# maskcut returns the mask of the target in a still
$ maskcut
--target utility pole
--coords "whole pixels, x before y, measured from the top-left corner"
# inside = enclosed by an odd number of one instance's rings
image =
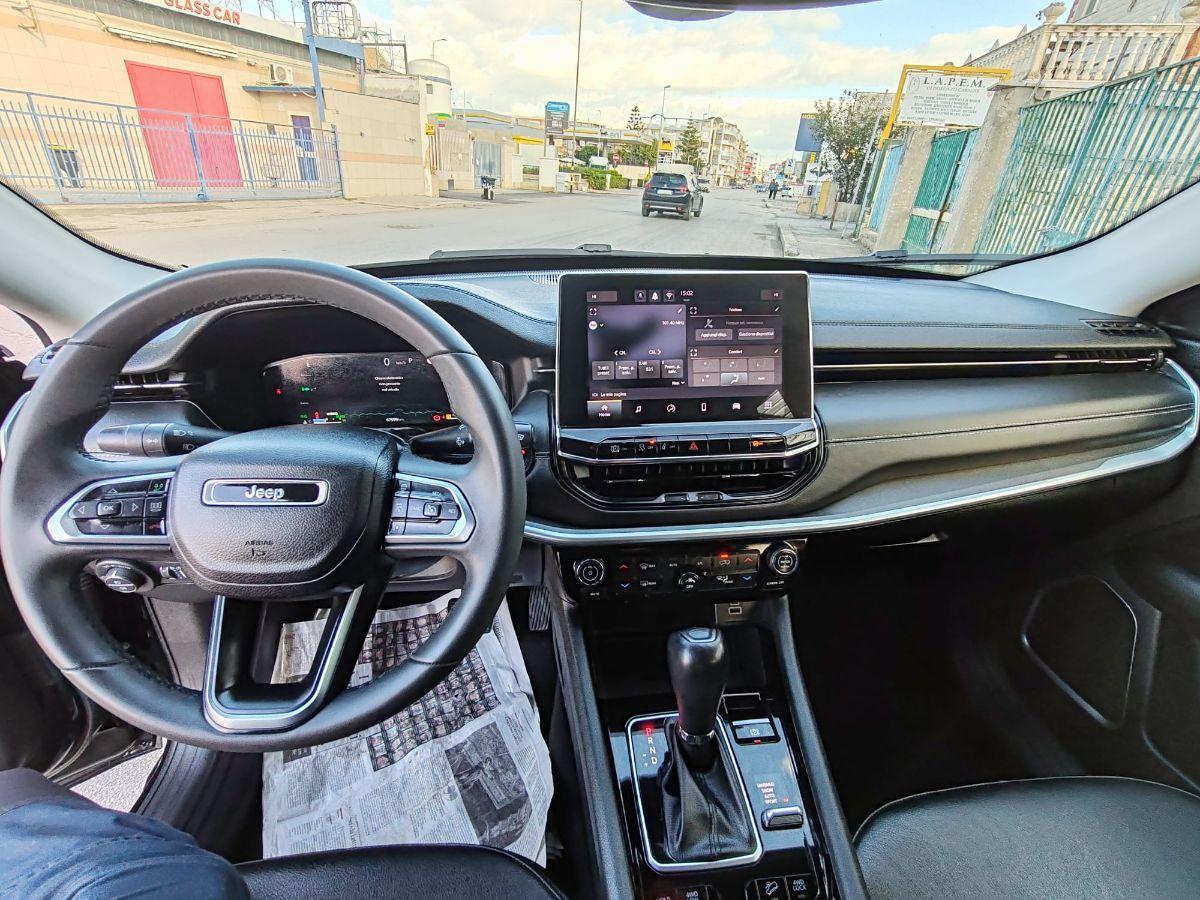
[[[665,131],[665,101],[667,90],[672,86],[669,84],[663,86],[662,99],[660,109],[660,129],[658,145],[656,148],[655,159],[661,153],[663,140]]]
[[[439,42],[447,42],[449,39],[445,37],[439,37],[432,42],[431,49],[431,59],[436,60],[436,47]]]
[[[313,28],[313,19],[311,7],[311,0],[303,0],[303,5],[305,20],[305,37],[308,48],[310,63],[313,77],[314,91],[317,106],[318,120],[319,127],[325,127],[325,105],[323,91],[319,69],[317,50]]]
[[[581,52],[582,25],[583,9],[583,0],[579,0],[578,24],[577,33],[577,51],[575,77],[574,100],[572,108],[572,153],[576,152],[578,148],[577,126],[578,122],[579,84]]]

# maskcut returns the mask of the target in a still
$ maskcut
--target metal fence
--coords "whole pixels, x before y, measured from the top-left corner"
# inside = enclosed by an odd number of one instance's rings
[[[885,146],[878,176],[872,196],[868,221],[868,227],[874,231],[878,231],[882,224],[883,217],[890,201],[895,180],[904,152],[903,142],[899,140],[891,140]]]
[[[1200,58],[1156,69],[1129,78],[1048,100],[1023,109],[1011,150],[975,246],[977,253],[1037,253],[1069,245],[1109,230],[1200,178]]]
[[[943,225],[948,219],[978,134],[978,129],[951,132],[935,136],[917,192],[901,248],[911,253],[938,252],[944,235]]]
[[[103,103],[0,89],[0,178],[46,202],[126,202],[172,200],[225,200],[267,197],[331,197],[343,194],[337,131],[312,128],[306,117],[294,117],[292,126]]]

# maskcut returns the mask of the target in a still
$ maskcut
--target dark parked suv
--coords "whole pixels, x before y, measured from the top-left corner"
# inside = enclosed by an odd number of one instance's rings
[[[655,172],[645,184],[641,203],[642,215],[649,216],[652,211],[677,213],[687,219],[692,216],[699,217],[704,203],[704,198],[695,177],[679,173]]]

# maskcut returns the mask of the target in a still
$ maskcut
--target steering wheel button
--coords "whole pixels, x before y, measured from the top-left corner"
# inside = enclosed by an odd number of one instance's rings
[[[96,504],[96,511],[95,515],[98,517],[115,517],[120,515],[121,511],[121,505],[120,501],[110,500],[102,500]]]
[[[457,504],[451,503],[442,503],[441,508],[440,519],[454,521],[461,517],[461,511]]]
[[[146,514],[145,510],[146,502],[144,498],[133,498],[120,500],[120,516],[130,518],[141,518]]]
[[[441,504],[435,501],[427,501],[422,504],[421,515],[426,518],[435,519],[440,518],[442,510]]]
[[[168,491],[170,484],[170,478],[151,479],[146,488],[146,492],[150,494],[162,494]]]
[[[389,521],[388,535],[404,535],[406,528],[406,521],[402,518],[394,518]]]
[[[144,533],[147,535],[156,535],[154,536],[166,535],[167,531],[165,519],[160,518],[158,519],[149,519],[145,520],[145,528]]]
[[[145,517],[150,518],[161,517],[165,515],[166,505],[166,501],[165,497],[154,498],[146,498],[144,505],[144,513]]]
[[[97,503],[94,501],[82,501],[72,506],[70,512],[71,519],[95,518],[97,514]]]
[[[411,535],[443,536],[451,533],[456,523],[450,520],[431,520],[411,519],[406,522],[404,534]]]
[[[406,479],[401,479],[396,481],[395,497],[407,497],[411,491],[412,485],[411,481]]]
[[[84,519],[75,523],[81,534],[98,536],[102,535],[113,536],[126,536],[139,535],[143,533],[141,520],[101,519]]]

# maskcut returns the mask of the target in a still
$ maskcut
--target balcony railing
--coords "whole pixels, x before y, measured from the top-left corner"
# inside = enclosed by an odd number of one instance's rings
[[[1011,69],[1013,81],[1076,88],[1110,81],[1182,60],[1198,25],[1194,23],[1170,24],[1062,24],[1044,25],[968,62],[972,66]]]

